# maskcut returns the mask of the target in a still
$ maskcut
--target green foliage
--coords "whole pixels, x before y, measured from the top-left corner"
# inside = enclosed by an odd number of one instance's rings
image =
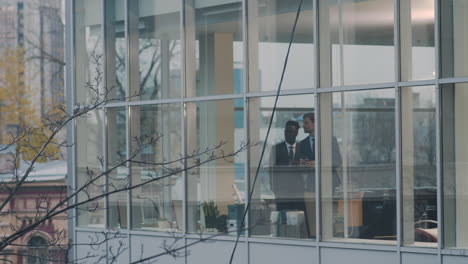
[[[205,216],[215,216],[215,217],[219,216],[219,212],[216,203],[213,201],[206,201],[208,202],[203,202],[201,205]]]

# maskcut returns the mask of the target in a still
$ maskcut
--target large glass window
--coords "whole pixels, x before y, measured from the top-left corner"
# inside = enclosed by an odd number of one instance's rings
[[[468,33],[465,29],[467,24],[466,21],[468,18],[468,2],[463,0],[445,0],[440,2],[440,15],[441,19],[440,25],[441,49],[441,77],[464,77],[468,76]]]
[[[139,162],[132,164],[132,184],[142,186],[132,190],[132,223],[134,229],[162,231],[174,230],[182,230],[183,226],[182,213],[182,203],[184,196],[183,179],[181,171],[184,163],[180,161],[182,150],[182,112],[181,104],[162,104],[159,105],[132,107],[130,112],[131,124],[131,142],[133,151],[141,147],[141,142],[149,142],[153,137],[157,139],[155,143],[143,149],[136,158]]]
[[[400,2],[400,33],[401,65],[401,80],[406,81],[410,80],[435,79],[435,64],[434,31],[434,0],[410,0]]]
[[[106,78],[107,82],[106,85],[112,99],[123,99],[127,94],[127,53],[126,30],[126,7],[125,0],[105,0],[106,6],[105,14],[106,26],[106,51],[107,59],[106,63],[107,67]]]
[[[321,175],[322,213],[322,236],[324,240],[343,240],[351,241],[355,239],[396,240],[396,215],[395,112],[395,89],[376,90],[329,93],[320,95]]]
[[[403,217],[403,240],[405,245],[425,245],[436,246],[438,241],[437,226],[437,190],[436,167],[436,141],[435,86],[423,86],[421,87],[407,87],[401,88],[401,109],[402,171]]]
[[[260,146],[250,148],[251,156],[250,174],[252,183],[259,165],[260,165],[259,173],[253,194],[250,210],[250,235],[257,236],[299,238],[312,238],[316,236],[315,224],[315,136],[314,95],[302,95],[298,96],[281,96],[279,100],[267,143],[265,139],[274,105],[275,97],[262,97],[249,99],[250,119],[250,142],[261,142]],[[261,164],[259,164],[262,145],[267,144],[266,152]]]
[[[249,76],[251,91],[267,91],[276,90],[280,79],[296,15],[300,0],[279,1],[277,0],[254,0],[248,1],[249,19],[249,62],[251,73]],[[314,74],[313,17],[312,0],[305,0],[301,7],[301,11],[291,49],[282,89],[304,89],[313,87],[315,79]]]
[[[75,99],[76,103],[85,103],[91,99],[96,98],[96,94],[87,86],[92,85],[95,89],[103,87],[103,74],[104,58],[102,30],[102,2],[94,0],[78,0],[74,2],[74,41],[75,63],[74,67],[75,79]]]
[[[94,110],[87,115],[76,120],[76,151],[76,167],[77,187],[87,185],[86,189],[79,193],[78,198],[78,202],[103,194],[105,190],[105,178],[102,177],[95,181],[95,176],[102,172],[103,168],[100,162],[104,155],[104,142],[103,138],[104,134],[104,115],[102,110]],[[104,199],[100,199],[89,203],[86,203],[77,209],[77,221],[78,226],[87,227],[105,227],[104,218],[105,211],[104,203]]]
[[[443,188],[444,200],[443,204],[444,220],[444,243],[445,247],[453,247],[468,248],[468,211],[466,208],[468,201],[468,179],[467,175],[468,171],[468,145],[466,141],[468,130],[468,119],[466,119],[468,94],[468,83],[460,83],[458,84],[448,84],[442,86],[442,116],[443,164]]]
[[[244,57],[242,22],[242,1],[238,0],[234,1],[214,0],[216,1],[188,0],[186,3],[187,25],[188,26],[186,38],[187,42],[187,69],[194,72],[188,73],[187,82],[188,80],[187,93],[188,96],[197,96],[227,94],[239,93],[244,90],[243,84],[244,68]]]
[[[140,95],[132,98],[134,100],[148,100],[166,98],[180,97],[181,93],[181,52],[180,29],[180,1],[136,0],[138,1],[130,1],[130,39],[131,43],[135,41],[134,45],[130,45],[130,55],[133,62],[137,63],[138,72],[131,72],[131,76],[134,74],[138,78],[130,78],[130,82],[132,93]],[[134,69],[130,67],[130,71]]]
[[[126,126],[127,118],[127,113],[126,108],[121,107],[117,108],[109,108],[107,111],[107,156],[108,158],[107,163],[108,169],[112,171],[108,176],[108,192],[113,194],[108,196],[108,226],[112,228],[127,228],[127,191],[119,191],[126,188],[129,184],[128,177],[128,164],[124,162],[127,158],[127,130]]]
[[[394,56],[394,15],[393,0],[352,0],[348,1],[334,0],[319,0],[320,38],[320,60],[321,74],[320,78],[322,87],[390,82],[395,81]]]
[[[236,231],[241,229],[240,225],[244,211],[246,195],[245,176],[245,151],[234,156],[228,155],[239,150],[245,142],[244,117],[244,111],[243,100],[238,99],[234,100],[222,100],[192,103],[187,103],[187,128],[188,154],[195,157],[188,161],[188,166],[196,166],[188,171],[188,232],[202,232],[206,233],[215,232],[227,232],[231,235],[237,235]],[[219,157],[227,154],[228,157],[205,163],[203,162],[214,157]]]

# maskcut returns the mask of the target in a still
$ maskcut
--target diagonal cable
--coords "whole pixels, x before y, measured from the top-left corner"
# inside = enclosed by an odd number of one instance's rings
[[[263,160],[267,144],[273,121],[273,118],[276,111],[277,105],[283,82],[289,58],[290,52],[291,47],[293,42],[296,28],[299,17],[301,10],[303,0],[300,0],[300,2],[297,10],[293,27],[291,34],[286,56],[283,66],[281,77],[278,86],[276,94],[275,101],[271,115],[268,128],[262,148],[262,152],[261,153],[259,162],[256,171],[255,175],[249,195],[246,208],[243,214],[242,221],[240,227],[244,226],[247,213],[249,211],[253,194],[260,170],[261,165]],[[237,232],[236,241],[234,247],[231,254],[229,263],[232,264],[233,259],[237,248],[241,233],[240,231]]]

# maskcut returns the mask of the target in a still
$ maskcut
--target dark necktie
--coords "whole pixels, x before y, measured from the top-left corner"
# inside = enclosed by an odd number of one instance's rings
[[[294,157],[293,146],[289,146],[289,164],[292,164],[293,163]]]
[[[314,148],[314,138],[312,137],[310,137],[310,141],[311,151],[313,154],[315,149]]]

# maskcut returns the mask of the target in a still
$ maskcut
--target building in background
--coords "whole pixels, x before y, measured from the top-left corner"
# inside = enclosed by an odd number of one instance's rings
[[[64,68],[65,64],[64,55],[64,6],[62,0],[34,0],[30,1],[14,0],[2,0],[0,3],[0,10],[2,27],[0,29],[0,52],[2,53],[8,50],[22,50],[24,53],[24,85],[30,87],[32,91],[30,95],[31,100],[34,104],[39,117],[50,111],[51,106],[64,103]]]
[[[244,209],[249,201],[248,226],[242,233],[235,259],[236,263],[374,263],[466,263],[468,259],[467,168],[468,157],[466,108],[468,73],[466,21],[468,6],[463,0],[419,0],[407,1],[385,0],[183,0],[68,0],[66,8],[69,37],[67,45],[69,107],[92,103],[93,95],[87,84],[104,76],[96,88],[112,87],[110,97],[117,99],[94,111],[86,118],[77,119],[69,137],[76,140],[69,159],[72,187],[79,187],[86,182],[89,170],[102,170],[99,157],[105,156],[104,167],[114,167],[135,148],[135,137],[160,134],[164,135],[155,145],[144,149],[138,157],[146,162],[115,170],[101,185],[107,190],[148,182],[135,189],[110,195],[97,202],[76,209],[71,236],[80,244],[95,234],[121,232],[123,236],[100,247],[79,247],[73,256],[78,259],[93,253],[101,257],[122,244],[127,249],[118,256],[118,263],[128,263],[162,252],[161,245],[169,239],[166,232],[172,231],[185,236],[181,244],[198,241],[200,234],[215,235],[211,243],[201,243],[190,247],[186,256],[157,260],[170,263],[228,263]],[[267,144],[265,156],[260,162],[261,146],[252,147],[235,156],[210,162],[157,181],[147,182],[171,172],[178,165],[152,166],[147,164],[173,160],[185,155],[215,147],[218,153],[231,153],[241,148],[246,141]],[[289,153],[284,142],[287,121],[297,121],[301,127],[297,132],[297,147],[308,142],[312,156],[304,155],[299,147]],[[276,146],[282,147],[292,157],[282,166],[275,164]],[[292,45],[275,114],[273,110],[290,40]],[[302,6],[293,39],[293,27],[300,1]],[[314,116],[314,129],[303,129],[310,120],[310,113]],[[94,195],[104,191],[96,187],[85,193]],[[272,118],[270,137],[265,139]],[[190,160],[182,166],[198,164]],[[251,184],[259,171],[255,187]]]
[[[0,179],[2,186],[0,193],[0,201],[8,194],[8,188],[15,170],[24,171],[34,155],[18,144],[10,145],[11,136],[25,126],[40,128],[44,126],[43,117],[53,118],[57,107],[64,104],[65,91],[64,86],[64,2],[60,0],[0,0]],[[40,158],[34,167],[34,171],[4,210],[0,218],[2,235],[11,234],[15,228],[19,228],[32,224],[43,211],[40,206],[55,204],[66,195],[66,177],[67,169],[65,152],[59,150],[58,154],[48,158]],[[53,218],[24,235],[18,242],[21,246],[9,246],[5,252],[13,263],[44,263],[44,257],[64,260],[67,240],[68,219],[66,213]],[[42,143],[43,138],[31,136],[28,141],[33,145]],[[48,245],[60,240],[64,248]],[[58,136],[58,140],[65,139],[67,133],[63,132]],[[14,157],[19,153],[19,157]]]

